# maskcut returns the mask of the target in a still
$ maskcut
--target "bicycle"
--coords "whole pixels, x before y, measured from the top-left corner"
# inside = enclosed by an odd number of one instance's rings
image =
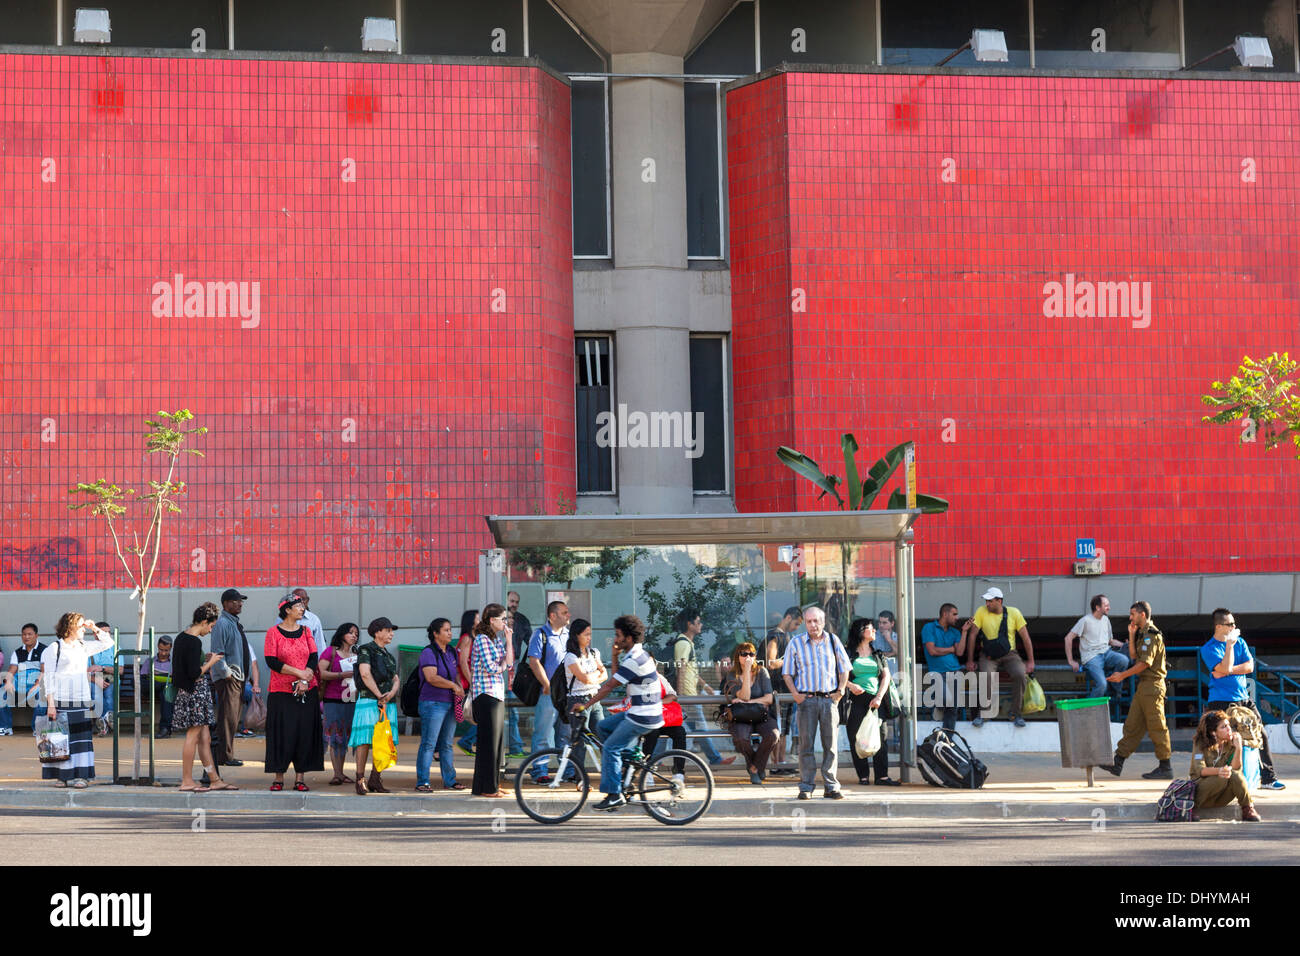
[[[1300,705],[1289,719],[1287,723],[1287,731],[1291,741],[1294,746],[1300,749]]]
[[[622,793],[630,806],[641,805],[654,820],[667,825],[686,825],[701,817],[711,805],[714,784],[712,772],[704,761],[690,751],[672,750],[647,757],[638,744],[634,751],[624,751]],[[558,824],[569,820],[583,808],[591,790],[590,778],[585,766],[569,758],[574,747],[571,743],[562,748],[548,748],[531,753],[519,769],[515,784],[516,801],[523,812],[540,824]],[[583,724],[574,731],[597,756],[603,752],[602,742]],[[558,763],[546,784],[536,783],[529,771],[534,765]],[[681,771],[674,769],[673,764],[681,761]],[[575,777],[564,780],[571,772]]]

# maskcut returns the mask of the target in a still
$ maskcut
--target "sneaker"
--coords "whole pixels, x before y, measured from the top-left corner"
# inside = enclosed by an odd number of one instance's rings
[[[222,766],[233,767],[241,767],[245,764],[243,761],[235,758],[229,758],[222,763]]]
[[[595,805],[593,809],[605,811],[611,811],[616,810],[626,805],[627,801],[621,794],[606,795],[605,799]]]
[[[534,778],[534,783],[540,785],[545,785],[551,783],[553,779],[552,775],[548,774],[544,774]]]
[[[1286,785],[1279,780],[1275,779],[1274,780],[1260,784],[1260,789],[1271,790],[1281,790],[1286,789]],[[12,731],[7,732],[12,736]]]
[[[7,736],[13,736],[13,732],[12,728],[0,728],[0,735]]]
[[[244,738],[250,738],[256,735],[254,731],[247,729],[243,729],[237,732],[237,736]]]
[[[1026,726],[1026,722],[1023,717],[1017,716],[1014,720],[1014,726],[1018,728],[1022,728]]]
[[[674,795],[678,797],[683,797],[686,792],[686,782],[684,774],[674,774],[672,778],[672,783]]]
[[[774,777],[786,777],[796,775],[795,769],[787,767],[778,767],[770,770],[769,774]]]
[[[798,794],[798,800],[810,800],[813,794],[809,791],[804,791],[800,790]]]
[[[475,756],[475,749],[468,747],[459,741],[457,741],[456,746],[465,756]]]
[[[518,751],[514,751],[507,755],[508,759],[523,759],[530,755],[524,752]]]
[[[718,760],[711,762],[711,766],[717,767],[718,766],[726,766],[734,763],[736,758],[734,755],[726,758],[719,758]]]
[[[757,785],[761,785],[763,781],[761,777],[758,773],[754,772],[755,773],[750,773],[749,777],[751,784]]]
[[[980,716],[976,716],[971,722],[973,727],[978,728],[982,727],[984,723],[984,719]]]
[[[824,798],[834,800],[839,800],[844,799],[844,795],[839,789],[834,791],[829,791],[824,793]]]
[[[1262,822],[1262,818],[1256,809],[1252,806],[1243,809],[1241,813],[1241,818],[1243,822]]]

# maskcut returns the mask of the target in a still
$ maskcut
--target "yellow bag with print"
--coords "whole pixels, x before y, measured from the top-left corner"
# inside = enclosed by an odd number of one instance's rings
[[[386,710],[381,710],[379,721],[374,725],[372,739],[374,772],[380,773],[395,765],[397,761],[397,752]]]
[[[1034,677],[1030,676],[1027,681],[1022,703],[1022,716],[1036,713],[1046,709],[1046,702],[1045,695],[1039,683]]]

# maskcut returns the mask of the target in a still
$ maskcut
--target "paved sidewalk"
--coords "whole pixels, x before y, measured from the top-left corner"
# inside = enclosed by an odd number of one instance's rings
[[[990,769],[990,779],[980,791],[941,790],[927,785],[914,770],[912,783],[900,787],[858,786],[847,755],[842,755],[839,774],[847,798],[836,802],[822,799],[820,788],[812,801],[797,801],[797,778],[770,777],[763,787],[750,784],[741,762],[715,769],[716,789],[710,815],[732,817],[789,817],[796,807],[809,815],[859,818],[1096,819],[1100,808],[1108,819],[1151,819],[1155,801],[1167,784],[1140,778],[1156,762],[1150,754],[1135,754],[1121,779],[1098,771],[1096,787],[1087,788],[1084,771],[1061,768],[1058,754],[991,754],[984,758]],[[224,778],[242,788],[239,792],[179,793],[181,740],[174,738],[157,742],[157,773],[164,786],[130,787],[98,783],[84,790],[64,790],[41,778],[33,739],[16,731],[16,737],[0,738],[0,808],[128,808],[185,811],[200,807],[225,811],[300,811],[353,814],[382,813],[482,814],[500,808],[513,815],[520,812],[513,799],[491,801],[456,792],[415,793],[414,757],[419,738],[402,738],[397,766],[383,775],[391,794],[358,797],[350,785],[329,787],[330,771],[308,775],[309,793],[268,792],[271,777],[262,771],[263,737],[244,739],[237,744],[237,756],[246,762],[242,768],[225,768]],[[1300,820],[1300,756],[1277,756],[1277,767],[1289,789],[1256,793],[1257,806],[1266,820]],[[112,748],[110,739],[96,740],[96,767],[101,776],[111,772]],[[456,753],[458,779],[468,785],[472,779],[473,758]],[[1174,753],[1174,774],[1186,774],[1189,754]],[[431,775],[434,787],[441,786],[436,760]],[[1235,807],[1216,814],[1224,819],[1236,818]],[[130,746],[123,746],[124,766],[129,768]]]

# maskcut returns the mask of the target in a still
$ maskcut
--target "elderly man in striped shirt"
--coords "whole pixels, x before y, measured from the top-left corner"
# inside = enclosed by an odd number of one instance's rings
[[[820,731],[823,749],[821,767],[826,799],[844,799],[837,777],[839,716],[838,705],[844,694],[851,669],[849,658],[840,639],[826,628],[825,613],[816,606],[806,609],[803,616],[805,631],[793,637],[787,646],[784,658],[784,680],[796,703],[799,733],[800,779],[799,800],[810,799],[815,786],[817,764],[814,749],[814,736]]]

